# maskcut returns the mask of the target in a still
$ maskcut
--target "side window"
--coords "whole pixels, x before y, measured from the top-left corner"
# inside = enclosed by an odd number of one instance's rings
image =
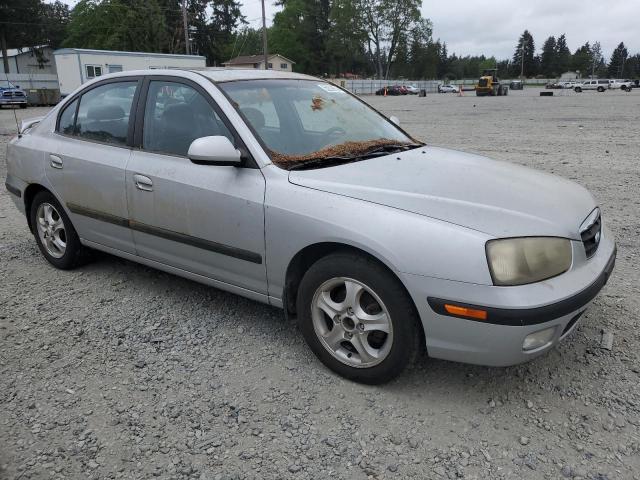
[[[74,134],[74,130],[76,118],[77,106],[79,101],[80,100],[76,99],[65,107],[60,116],[57,132],[65,134],[70,135]]]
[[[235,143],[233,136],[206,98],[193,88],[181,83],[166,81],[150,81],[145,107],[143,139],[143,149],[150,151],[175,155],[186,156],[190,145],[195,139],[207,136],[225,135],[231,142]]]
[[[82,95],[78,112],[75,131],[75,135],[86,139],[119,145],[126,145],[129,122],[133,99],[137,85],[137,81],[129,81],[106,84],[92,89]]]
[[[88,79],[92,79],[94,78],[102,75],[102,67],[100,66],[91,65],[87,65],[85,66],[86,70],[86,75]]]

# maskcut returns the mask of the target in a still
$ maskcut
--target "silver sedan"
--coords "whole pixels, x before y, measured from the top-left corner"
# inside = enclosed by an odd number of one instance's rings
[[[426,145],[347,91],[320,79],[292,73],[214,69],[205,71],[133,71],[104,76],[80,87],[43,118],[25,122],[19,135],[9,142],[6,186],[25,218],[44,257],[56,268],[69,269],[79,264],[86,249],[96,249],[282,308],[287,316],[295,317],[310,348],[326,366],[350,379],[377,384],[397,376],[422,348],[432,357],[493,366],[511,365],[538,357],[569,335],[614,268],[615,243],[591,194],[571,181],[503,162]]]

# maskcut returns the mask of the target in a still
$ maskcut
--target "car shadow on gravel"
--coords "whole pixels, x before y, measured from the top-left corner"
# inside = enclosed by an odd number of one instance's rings
[[[170,333],[170,328],[179,327],[173,334],[177,337],[188,336],[189,328],[205,335],[219,335],[221,328],[227,337],[238,337],[238,344],[251,348],[251,342],[257,349],[261,345],[269,345],[285,349],[286,369],[298,371],[309,369],[306,375],[323,377],[328,385],[339,387],[345,383],[352,383],[327,370],[307,347],[293,320],[286,320],[281,310],[252,300],[101,252],[92,252],[90,261],[80,268],[84,275],[104,276],[106,282],[116,276],[126,280],[126,294],[135,303],[139,302],[141,306],[159,302],[157,313],[163,318],[171,314],[170,310],[175,309],[178,317],[173,324],[164,325],[164,334]],[[486,401],[486,390],[490,388],[493,399],[504,396],[521,387],[528,377],[548,376],[562,364],[561,354],[554,349],[545,356],[528,363],[511,367],[486,367],[429,358],[424,352],[417,358],[415,364],[394,381],[381,386],[363,388],[383,391],[402,395],[403,392],[428,391],[430,395],[441,396],[443,401]],[[253,340],[248,344],[243,344],[242,338],[249,331]],[[130,328],[129,319],[122,317],[123,325],[114,328]],[[150,340],[137,338],[142,343]],[[256,365],[256,369],[267,368]],[[147,323],[155,321],[147,319]]]

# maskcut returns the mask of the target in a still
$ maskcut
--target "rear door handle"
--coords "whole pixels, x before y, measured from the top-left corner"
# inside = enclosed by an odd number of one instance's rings
[[[139,190],[148,191],[153,191],[153,183],[151,179],[150,178],[143,175],[138,174],[134,174],[133,178],[136,186]]]
[[[50,165],[52,168],[61,169],[63,168],[63,162],[61,158],[55,155],[51,154],[50,155]]]

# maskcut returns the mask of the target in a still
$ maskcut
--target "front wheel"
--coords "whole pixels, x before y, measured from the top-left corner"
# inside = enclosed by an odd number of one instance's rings
[[[45,190],[36,194],[31,206],[30,217],[34,235],[39,249],[48,262],[57,268],[62,269],[70,269],[77,266],[82,248],[78,235],[61,205],[53,195]]]
[[[420,347],[422,337],[418,316],[412,301],[397,278],[374,260],[347,252],[328,255],[312,265],[301,281],[297,298],[297,306],[299,326],[307,343],[316,356],[331,370],[351,380],[369,384],[379,384],[389,381],[401,373],[406,366],[412,362]]]
[[[579,87],[575,87],[574,91],[577,93],[581,93],[582,91],[583,90]]]

